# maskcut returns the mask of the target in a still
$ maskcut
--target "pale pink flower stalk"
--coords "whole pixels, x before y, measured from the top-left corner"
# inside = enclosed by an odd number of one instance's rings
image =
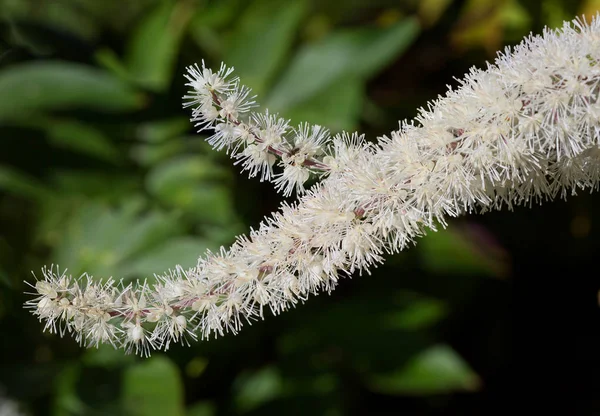
[[[188,68],[189,91],[185,105],[193,107],[193,120],[201,129],[210,128],[216,132],[208,140],[216,149],[226,149],[252,174],[271,181],[287,195],[295,189],[301,192],[310,172],[324,178],[293,204],[282,203],[281,209],[246,236],[240,236],[230,248],[200,258],[197,266],[186,271],[179,267],[162,276],[151,286],[145,283],[125,286],[111,281],[100,283],[86,276],[76,280],[54,267],[43,269],[43,279],[35,284],[36,294],[27,304],[51,332],[72,332],[78,341],[88,346],[107,343],[146,355],[153,349],[167,349],[171,343],[238,332],[244,323],[262,318],[266,308],[276,315],[319,291],[331,292],[341,277],[365,271],[383,261],[383,255],[401,250],[428,230],[447,223],[445,219],[473,211],[484,211],[532,203],[599,186],[600,172],[600,105],[598,101],[600,74],[600,22],[597,17],[589,25],[577,19],[557,31],[546,30],[542,36],[529,37],[513,50],[508,49],[484,70],[472,69],[457,87],[422,109],[414,121],[401,123],[399,130],[381,138],[375,146],[365,142],[357,135],[339,135],[332,139],[322,127],[302,125],[292,130],[286,121],[269,114],[252,113],[253,98],[224,65],[216,74],[202,65]],[[272,170],[277,160],[282,172]]]

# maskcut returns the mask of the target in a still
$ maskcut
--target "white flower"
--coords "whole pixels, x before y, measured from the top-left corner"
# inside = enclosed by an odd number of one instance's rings
[[[254,97],[250,97],[251,90],[244,86],[237,86],[226,97],[226,98],[220,101],[220,105],[221,109],[219,113],[220,116],[228,120],[232,120],[237,119],[239,114],[247,113],[251,108],[255,106]]]
[[[256,113],[249,111],[256,106],[250,89],[240,85],[237,78],[226,80],[232,71],[223,66],[218,73],[214,74],[202,64],[202,70],[197,65],[189,67],[187,77],[189,81],[186,85],[192,88],[184,97],[184,107],[193,107],[191,120],[199,130],[214,129],[214,134],[207,139],[208,143],[217,150],[225,149],[253,178],[260,173],[261,180],[271,180],[273,176],[273,166],[277,158],[281,159],[281,167],[285,169],[288,165],[306,168],[306,173],[298,174],[289,172],[283,177],[293,179],[293,184],[280,184],[276,187],[290,193],[294,188],[300,193],[304,191],[300,177],[310,175],[311,170],[324,176],[330,170],[328,165],[318,158],[323,155],[326,143],[329,139],[329,132],[320,126],[311,126],[302,123],[295,129],[291,129],[286,120],[268,113]]]
[[[24,416],[26,413],[22,411],[18,403],[4,396],[3,391],[5,389],[0,386],[0,416]]]
[[[284,141],[284,137],[288,131],[289,127],[288,121],[284,119],[268,113],[268,111],[264,114],[255,114],[252,119],[253,123],[253,131],[259,142],[262,149],[266,150],[270,147],[276,147]]]
[[[329,131],[321,126],[317,125],[312,126],[306,123],[302,123],[294,130],[295,134],[292,152],[293,156],[296,156],[296,164],[301,163],[324,152],[324,147],[330,137]]]
[[[239,332],[243,324],[263,317],[264,307],[278,314],[317,292],[334,290],[341,276],[369,270],[384,260],[382,255],[404,249],[427,230],[446,225],[448,217],[524,204],[598,186],[600,175],[600,21],[597,17],[589,26],[577,20],[556,32],[546,31],[542,37],[530,37],[512,51],[508,50],[484,71],[472,69],[461,82],[461,86],[423,108],[414,121],[400,123],[400,128],[371,146],[356,134],[335,136],[330,144],[326,129],[304,125],[292,130],[284,119],[268,114],[250,114],[242,120],[243,105],[237,102],[238,81],[225,81],[231,72],[224,67],[216,74],[204,67],[188,69],[191,91],[187,105],[195,105],[193,120],[220,127],[212,140],[214,146],[226,148],[252,177],[260,172],[262,180],[273,180],[276,187],[288,196],[294,188],[300,194],[311,172],[321,172],[322,181],[306,191],[296,203],[283,203],[278,211],[229,247],[201,257],[196,267],[184,271],[180,267],[158,278],[158,282],[150,289],[143,284],[124,287],[110,280],[102,284],[85,275],[79,281],[57,271],[44,269],[44,279],[35,285],[36,292],[27,304],[52,332],[58,324],[88,346],[105,342],[144,354],[155,348],[169,348],[169,343]],[[272,173],[276,157],[283,172]]]
[[[243,170],[249,170],[249,177],[255,177],[260,173],[260,181],[270,180],[273,174],[272,168],[276,160],[276,156],[270,153],[261,146],[252,144],[249,144],[241,154],[237,155],[237,159],[236,164],[241,163],[243,167]]]
[[[301,165],[295,164],[288,164],[284,169],[283,173],[279,174],[274,181],[275,189],[282,191],[284,196],[290,196],[294,188],[298,194],[303,193],[304,189],[303,185],[308,179],[310,174],[308,170]]]
[[[37,281],[35,287],[39,294],[50,299],[54,299],[58,296],[57,291],[55,288],[50,282],[46,281]]]
[[[364,151],[365,146],[364,135],[359,135],[358,133],[348,134],[346,131],[333,137],[331,146],[326,150],[327,154],[323,159],[323,163],[327,165],[332,172],[342,172],[346,166],[350,166],[355,160],[358,155]]]
[[[187,67],[187,72],[184,76],[189,82],[185,84],[191,87],[197,96],[197,97],[201,97],[209,95],[214,92],[221,94],[229,91],[235,88],[237,84],[237,78],[229,79],[228,78],[233,71],[233,68],[228,68],[222,63],[218,72],[214,73],[209,67],[207,69],[203,60],[201,69],[197,64]],[[185,105],[194,105],[194,100],[197,99],[193,96],[189,96],[190,101]]]

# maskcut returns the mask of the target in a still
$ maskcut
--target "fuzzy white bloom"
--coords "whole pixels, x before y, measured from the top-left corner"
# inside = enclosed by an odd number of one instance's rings
[[[0,416],[25,416],[26,413],[24,412],[19,404],[11,399],[5,396],[3,390],[4,390],[0,384]]]
[[[294,189],[298,195],[305,191],[304,184],[313,172],[323,178],[331,168],[322,160],[330,137],[329,131],[319,126],[300,125],[296,128],[290,128],[288,121],[271,114],[250,112],[255,105],[250,89],[240,84],[238,78],[230,78],[233,69],[222,66],[216,74],[206,68],[202,61],[202,69],[196,65],[188,67],[186,76],[190,92],[184,96],[184,107],[192,107],[192,116],[191,120],[200,131],[213,129],[214,133],[206,141],[217,150],[225,149],[252,177],[259,175],[262,182],[274,180],[276,190],[289,197]],[[272,169],[279,158],[278,165],[283,171],[275,175]]]
[[[145,284],[124,287],[111,281],[100,283],[86,276],[76,280],[55,268],[43,269],[43,279],[35,283],[36,295],[27,304],[52,332],[71,332],[87,346],[105,342],[147,355],[152,348],[168,348],[171,343],[238,332],[243,324],[262,318],[266,308],[276,315],[318,291],[332,291],[344,275],[366,271],[384,260],[384,254],[397,252],[438,224],[445,226],[447,218],[474,211],[485,211],[567,196],[579,189],[597,188],[600,178],[600,22],[598,18],[588,25],[577,19],[557,31],[546,30],[542,36],[529,37],[512,51],[508,49],[484,70],[472,69],[456,88],[423,109],[413,122],[402,122],[398,131],[380,139],[377,145],[366,144],[359,135],[341,135],[331,140],[323,129],[306,125],[291,130],[285,121],[268,114],[251,116],[245,123],[234,117],[249,109],[231,98],[243,90],[236,81],[225,81],[230,71],[222,67],[217,74],[195,67],[189,70],[189,85],[195,90],[187,99],[200,126],[220,126],[212,139],[216,147],[228,147],[254,176],[260,172],[262,179],[274,179],[277,186],[286,193],[305,182],[306,175],[300,167],[326,166],[330,175],[305,193],[295,204],[283,203],[280,210],[230,247],[200,258],[196,267],[184,271],[179,267],[160,278],[152,288]],[[273,157],[278,157],[284,173],[272,173]],[[203,111],[204,106],[214,107],[219,115]]]
[[[18,404],[14,402],[7,399],[4,399],[0,398],[0,416],[22,416],[25,414],[20,411]]]

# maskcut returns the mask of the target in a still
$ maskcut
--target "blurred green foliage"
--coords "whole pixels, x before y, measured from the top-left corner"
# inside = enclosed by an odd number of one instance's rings
[[[227,245],[277,206],[279,197],[267,186],[242,178],[224,155],[213,152],[193,130],[181,105],[184,67],[203,58],[213,67],[224,61],[259,95],[259,102],[291,119],[325,125],[335,131],[360,129],[374,135],[395,129],[398,119],[415,115],[414,110],[443,91],[457,70],[490,58],[494,51],[547,23],[556,25],[584,10],[590,15],[599,2],[555,0],[538,3],[523,0],[481,1],[426,0],[422,1],[202,0],[0,0],[2,37],[0,47],[0,133],[4,147],[0,159],[0,332],[2,336],[0,386],[30,414],[71,415],[207,416],[230,414],[387,414],[384,408],[414,397],[423,412],[440,405],[439,398],[481,390],[486,383],[447,341],[446,325],[483,284],[504,291],[510,258],[489,234],[466,223],[426,237],[416,249],[395,257],[376,274],[345,281],[331,298],[314,298],[290,313],[248,327],[239,335],[179,348],[143,360],[106,347],[81,351],[73,341],[41,333],[41,326],[21,307],[30,271],[54,262],[77,276],[85,271],[99,278],[147,279],[179,264],[189,268],[205,250]],[[416,72],[431,73],[430,84]],[[449,70],[443,77],[438,66]]]

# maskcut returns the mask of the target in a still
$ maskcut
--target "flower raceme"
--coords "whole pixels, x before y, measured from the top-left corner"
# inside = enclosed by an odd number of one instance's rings
[[[597,188],[600,177],[600,20],[596,17],[590,24],[578,19],[555,31],[545,30],[542,36],[530,36],[513,49],[507,49],[484,70],[472,69],[457,87],[428,105],[413,121],[400,123],[400,128],[371,145],[356,134],[331,136],[323,127],[304,124],[294,127],[272,114],[254,112],[254,97],[224,65],[216,73],[203,65],[189,67],[186,76],[190,90],[184,98],[184,106],[192,108],[192,120],[199,129],[215,131],[208,141],[217,149],[225,149],[249,174],[271,182],[286,196],[297,190],[299,201],[285,204],[246,236],[240,236],[230,248],[201,256],[196,267],[186,270],[178,266],[151,285],[145,282],[127,285],[112,280],[101,282],[86,275],[76,279],[55,267],[43,268],[43,279],[34,284],[36,294],[27,304],[51,332],[72,333],[79,342],[88,346],[106,343],[145,355],[153,349],[167,349],[171,343],[238,332],[243,324],[263,317],[266,308],[276,315],[319,291],[331,292],[342,277],[364,272],[383,261],[384,255],[400,251],[429,229],[446,224],[446,219],[473,211],[485,211],[546,200],[575,193],[576,189]],[[322,180],[306,191],[303,183],[313,174]]]
[[[186,85],[192,89],[184,98],[184,107],[193,107],[191,120],[200,130],[213,129],[215,133],[207,140],[217,151],[225,148],[237,162],[242,164],[243,170],[248,170],[250,178],[260,174],[261,180],[273,180],[276,189],[288,197],[294,189],[300,195],[304,190],[303,186],[312,172],[323,175],[332,168],[326,163],[334,158],[326,153],[326,143],[332,141],[329,132],[321,126],[302,124],[295,128],[291,128],[285,119],[269,114],[267,110],[264,114],[252,113],[246,116],[255,105],[248,88],[239,84],[239,78],[230,78],[232,69],[222,65],[217,74],[206,68],[203,61],[201,69],[198,65],[188,67],[186,77],[189,81]],[[279,158],[278,165],[284,169],[282,173],[274,175],[273,166]],[[345,137],[336,137],[333,141],[343,143]]]

